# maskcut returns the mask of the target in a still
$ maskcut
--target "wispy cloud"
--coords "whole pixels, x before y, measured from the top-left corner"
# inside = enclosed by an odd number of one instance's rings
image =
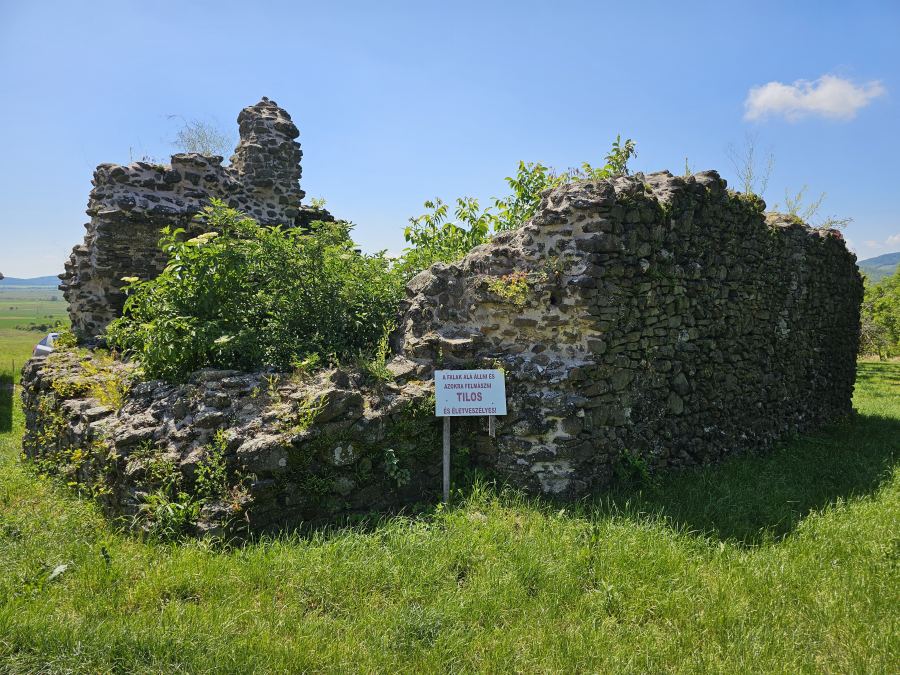
[[[815,115],[831,119],[846,120],[854,118],[859,110],[887,92],[881,81],[873,81],[860,84],[832,75],[824,75],[814,81],[798,80],[791,84],[786,84],[774,81],[750,89],[745,104],[745,119],[750,120],[762,119],[771,116],[781,116],[790,121],[795,121],[808,116]]]
[[[883,240],[877,240],[871,239],[862,241],[860,246],[849,239],[844,238],[849,248],[861,257],[866,258],[873,257],[885,253],[896,252],[900,247],[900,232],[888,236]]]

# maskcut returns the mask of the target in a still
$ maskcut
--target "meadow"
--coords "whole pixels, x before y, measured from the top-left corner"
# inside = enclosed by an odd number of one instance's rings
[[[61,323],[68,325],[66,306],[60,291],[54,287],[3,287],[0,280],[0,383],[8,383],[11,376],[18,382],[18,374],[24,362],[28,359],[35,344],[41,339],[55,326]]]
[[[67,315],[66,304],[63,299],[62,292],[54,287],[3,287],[0,280],[0,328],[9,329],[65,320]]]
[[[898,631],[900,551],[900,363],[860,362],[855,405],[860,414],[822,432],[793,440],[770,453],[737,457],[720,464],[638,483],[571,505],[532,499],[495,485],[475,483],[457,491],[449,508],[436,506],[416,515],[375,518],[365,525],[263,539],[232,547],[213,542],[156,543],[113,528],[93,504],[51,480],[37,475],[19,459],[23,419],[17,399],[3,396],[0,417],[9,421],[0,431],[0,672],[278,672],[307,670],[337,672],[605,671],[610,672],[895,672],[900,654]]]

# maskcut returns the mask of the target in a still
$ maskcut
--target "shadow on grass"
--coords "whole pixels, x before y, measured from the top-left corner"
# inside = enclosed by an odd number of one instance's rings
[[[504,491],[502,478],[477,469],[454,479],[455,493],[465,501],[482,496],[506,494],[511,503],[555,513],[564,507],[573,517],[598,520],[613,516],[641,520],[650,515],[663,517],[675,528],[746,546],[776,542],[791,534],[810,513],[847,500],[874,494],[889,477],[900,457],[900,417],[866,413],[783,444],[765,453],[744,453],[715,464],[665,474],[646,484],[614,486],[574,504],[543,497],[527,497],[517,490]],[[877,409],[881,400],[891,405],[900,393],[900,363],[860,362],[856,391],[866,398],[866,410]],[[434,508],[433,501],[379,514],[363,514],[327,524],[307,523],[295,530],[290,526],[282,530],[304,536],[316,532],[336,532],[348,527],[360,532],[372,532],[399,515],[429,518]]]
[[[891,474],[900,457],[900,419],[873,415],[857,415],[853,419],[832,425],[818,433],[786,443],[764,454],[745,453],[705,467],[690,468],[660,476],[651,482],[603,490],[576,503],[525,495],[515,489],[503,490],[502,479],[476,469],[457,483],[456,495],[464,501],[501,494],[500,500],[554,514],[563,508],[576,519],[599,520],[616,517],[640,521],[650,516],[661,516],[675,528],[748,547],[779,541],[791,534],[810,512],[876,492]],[[398,516],[430,518],[434,504],[417,504],[391,512],[364,515],[361,519],[349,518],[338,523],[308,524],[292,531],[299,536],[340,531],[348,527],[358,532],[372,532]],[[879,382],[884,383],[884,371],[879,372]]]
[[[745,545],[755,545],[779,540],[790,534],[810,512],[856,497],[872,494],[887,479],[900,455],[900,420],[872,415],[859,415],[853,420],[833,425],[819,434],[803,437],[762,455],[742,455],[711,466],[684,470],[661,478],[650,484],[617,488],[583,504],[586,517],[604,517],[614,513],[629,515],[658,514],[670,521],[676,527]]]
[[[861,361],[857,365],[857,387],[862,388],[882,385],[886,388],[900,386],[900,362]]]
[[[14,390],[12,373],[0,372],[0,433],[10,432],[12,428],[13,396]]]

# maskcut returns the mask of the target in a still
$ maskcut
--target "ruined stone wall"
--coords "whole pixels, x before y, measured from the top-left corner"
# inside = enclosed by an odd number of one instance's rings
[[[409,360],[407,371],[426,378],[435,363],[503,366],[507,373],[508,415],[499,419],[497,440],[481,459],[519,484],[544,492],[577,494],[609,482],[617,465],[626,462],[656,469],[708,462],[748,448],[762,449],[791,432],[810,430],[851,412],[862,285],[853,257],[838,232],[813,230],[789,217],[765,216],[761,200],[727,191],[725,182],[713,171],[682,178],[663,173],[568,185],[546,195],[535,218],[522,229],[499,236],[457,264],[434,266],[410,282],[403,320],[393,346]]]
[[[454,419],[455,468],[465,469],[463,460],[495,471],[504,479],[535,492],[571,497],[611,483],[619,466],[653,471],[708,462],[749,449],[763,450],[791,433],[810,431],[851,413],[863,282],[839,232],[812,229],[790,217],[766,214],[760,199],[731,192],[712,170],[682,179],[666,172],[567,185],[546,193],[534,218],[518,230],[502,233],[455,264],[436,264],[410,281],[392,338],[391,382],[378,382],[351,368],[302,376],[200,371],[184,386],[152,381],[136,384],[117,406],[97,400],[113,373],[133,369],[120,361],[98,367],[96,353],[65,351],[28,363],[22,379],[27,426],[25,452],[88,485],[99,484],[112,511],[138,515],[155,487],[149,467],[163,458],[191,487],[197,465],[222,438],[231,486],[228,495],[205,504],[198,531],[220,530],[227,521],[256,529],[438,498],[441,435],[433,410],[433,373],[436,368],[504,368],[509,415],[497,418],[496,438],[488,438],[485,418]]]
[[[312,219],[331,219],[327,213],[301,206],[304,193],[300,187],[302,153],[296,139],[300,133],[287,113],[265,97],[260,102],[243,110],[238,117],[240,141],[228,166],[224,166],[222,157],[191,153],[173,154],[169,166],[138,162],[127,165],[100,164],[95,171],[87,211],[90,217],[84,242],[73,249],[60,285],[69,304],[69,313],[75,333],[88,341],[102,333],[108,323],[120,314],[124,298],[122,277],[134,276],[144,279],[157,276],[166,262],[157,245],[162,227],[169,226],[201,230],[203,226],[191,220],[214,197],[268,225],[304,226]]]
[[[427,383],[376,386],[361,373],[329,369],[305,376],[204,369],[182,384],[134,380],[134,365],[85,349],[66,349],[27,363],[23,373],[23,405],[26,417],[25,454],[50,473],[60,474],[87,494],[97,497],[111,515],[123,515],[140,526],[153,528],[155,515],[147,506],[156,498],[175,500],[178,492],[189,497],[201,508],[188,533],[241,533],[329,520],[354,513],[368,513],[417,502],[432,502],[440,495],[440,436]],[[198,469],[219,450],[228,488],[205,495],[197,480]]]

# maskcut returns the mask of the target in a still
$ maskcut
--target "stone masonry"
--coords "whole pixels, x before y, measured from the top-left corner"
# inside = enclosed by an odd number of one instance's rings
[[[201,369],[184,384],[134,380],[134,364],[112,359],[86,349],[66,349],[27,363],[23,375],[23,401],[26,415],[25,452],[36,462],[97,497],[110,514],[147,522],[153,519],[146,511],[150,496],[173,480],[188,494],[197,493],[197,467],[206,461],[214,447],[222,449],[229,487],[204,502],[194,526],[197,533],[270,529],[308,522],[322,522],[344,514],[386,510],[398,505],[433,500],[440,487],[440,434],[426,382],[372,386],[361,373],[329,369],[306,376]],[[123,400],[109,393],[129,387]]]
[[[223,157],[191,153],[174,154],[169,165],[136,162],[128,165],[100,164],[95,171],[87,211],[91,219],[83,243],[74,247],[60,285],[68,302],[73,329],[80,338],[92,341],[120,313],[124,300],[122,277],[148,278],[157,275],[165,264],[164,256],[157,245],[162,227],[171,226],[202,231],[202,226],[191,219],[214,197],[268,225],[304,226],[312,220],[331,220],[327,212],[300,205],[305,193],[300,187],[302,151],[296,140],[300,133],[288,114],[265,96],[260,102],[241,111],[238,118],[240,141],[228,166],[222,166]]]
[[[509,415],[497,419],[496,438],[487,437],[485,419],[453,420],[457,469],[475,464],[528,491],[570,498],[610,484],[620,468],[654,472],[713,461],[742,451],[766,449],[791,434],[810,431],[851,414],[863,282],[839,232],[810,228],[793,217],[767,213],[761,198],[731,192],[715,171],[681,177],[664,172],[569,184],[546,192],[534,217],[517,230],[502,233],[455,264],[437,264],[410,280],[391,341],[390,382],[375,382],[351,368],[303,375],[199,371],[185,384],[135,381],[121,398],[102,394],[110,383],[134,379],[134,366],[81,350],[66,350],[27,364],[22,381],[27,424],[25,451],[32,459],[60,464],[79,482],[97,486],[113,512],[138,515],[154,488],[152,467],[163,458],[189,485],[214,446],[223,450],[230,483],[228,495],[204,504],[198,532],[219,531],[228,522],[257,530],[434,499],[439,495],[440,431],[433,413],[433,371],[438,368],[502,368],[506,374]],[[286,114],[266,100],[241,112],[241,144],[230,168],[198,155],[175,155],[172,167],[98,167],[87,244],[76,249],[66,285],[74,324],[84,334],[93,334],[117,314],[121,301],[114,279],[152,273],[162,261],[150,258],[157,228],[186,221],[209,195],[219,195],[267,223],[289,218],[302,225],[295,130]],[[144,255],[147,268],[134,269]]]
[[[608,483],[620,462],[638,463],[651,471],[712,461],[743,450],[764,448],[788,434],[811,430],[851,412],[863,282],[839,232],[812,229],[791,217],[766,214],[760,198],[729,192],[718,174],[710,170],[683,179],[667,172],[568,185],[546,194],[537,215],[521,229],[502,234],[453,265],[436,265],[411,280],[394,346],[414,378],[428,378],[436,363],[494,365],[506,369],[509,414],[499,422],[496,441],[480,459],[517,484],[546,493],[577,494]]]

